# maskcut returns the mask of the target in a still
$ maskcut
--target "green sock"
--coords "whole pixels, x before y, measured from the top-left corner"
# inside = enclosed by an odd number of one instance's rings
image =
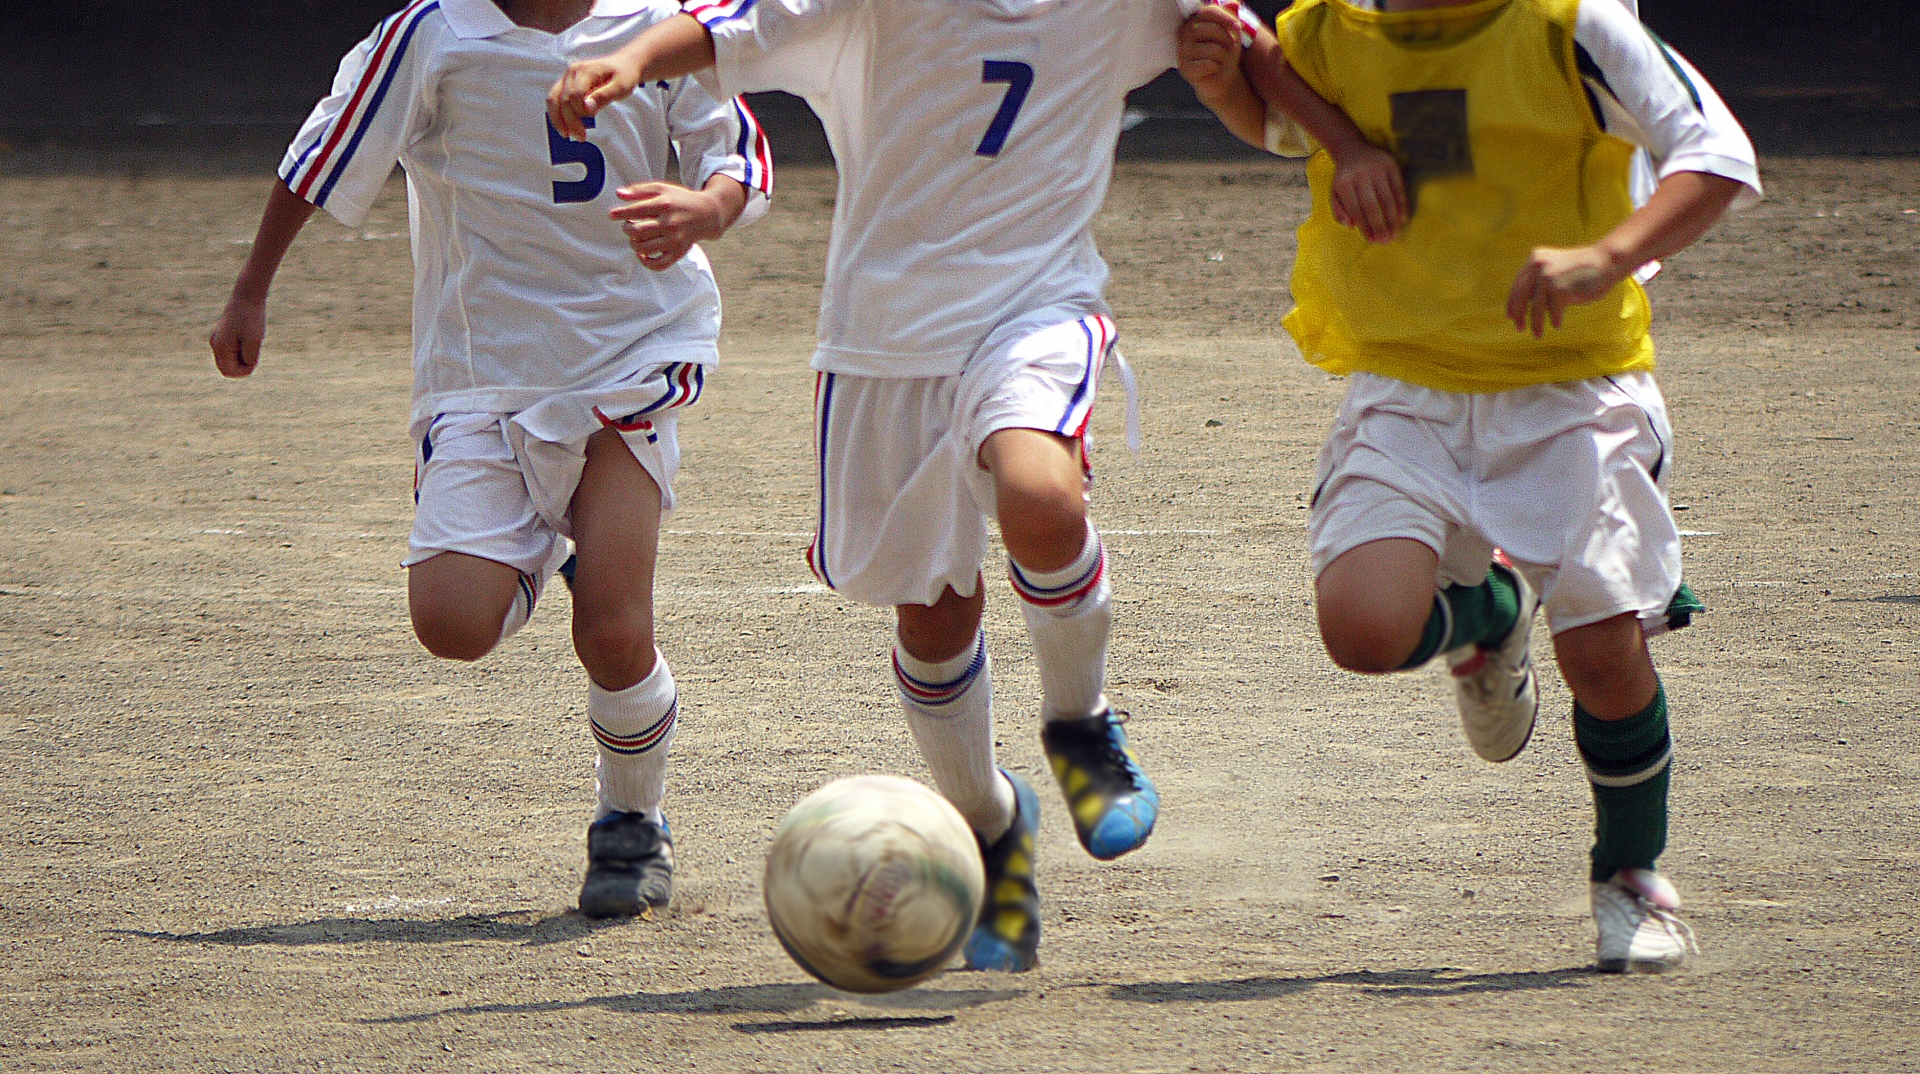
[[[1518,617],[1519,599],[1517,584],[1504,567],[1491,566],[1485,580],[1474,586],[1451,585],[1437,594],[1421,639],[1413,654],[1401,666],[1401,671],[1418,667],[1439,653],[1474,644],[1497,642],[1511,632]]]
[[[1595,803],[1595,844],[1591,853],[1591,879],[1601,883],[1622,868],[1651,869],[1666,845],[1671,746],[1667,706],[1663,688],[1657,684],[1653,700],[1641,711],[1621,721],[1601,721],[1575,702],[1573,715],[1576,744],[1586,766]]]

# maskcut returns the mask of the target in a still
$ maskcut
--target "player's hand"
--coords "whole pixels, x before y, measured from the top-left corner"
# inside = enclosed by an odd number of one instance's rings
[[[1396,239],[1410,214],[1404,179],[1399,163],[1389,152],[1370,143],[1356,140],[1355,144],[1334,155],[1335,173],[1329,189],[1333,217],[1342,225],[1357,228],[1370,243],[1387,243]]]
[[[257,368],[266,322],[264,303],[251,301],[235,296],[229,302],[208,340],[217,366],[222,375],[232,378],[247,377]]]
[[[639,83],[640,75],[637,65],[625,61],[621,54],[574,62],[550,90],[547,99],[548,117],[554,128],[567,138],[583,142],[587,137],[584,119],[596,115],[602,108],[631,94]]]
[[[1575,248],[1536,247],[1517,276],[1509,295],[1506,314],[1518,331],[1529,331],[1537,339],[1542,337],[1547,324],[1561,328],[1564,310],[1569,306],[1593,302],[1604,296],[1632,271],[1622,269],[1598,247],[1589,245]]]
[[[1188,18],[1179,30],[1177,42],[1177,66],[1181,75],[1193,88],[1203,102],[1223,98],[1242,77],[1239,71],[1241,53],[1246,42],[1247,32],[1237,16],[1237,3],[1210,3]]]
[[[616,194],[625,204],[610,211],[610,216],[620,222],[627,239],[643,266],[654,271],[664,270],[685,256],[696,242],[720,238],[729,222],[725,212],[711,195],[665,182],[649,182],[617,188]]]

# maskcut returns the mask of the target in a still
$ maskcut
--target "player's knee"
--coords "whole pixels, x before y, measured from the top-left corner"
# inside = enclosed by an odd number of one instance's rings
[[[437,609],[415,607],[412,611],[412,623],[417,638],[428,652],[439,658],[470,662],[479,660],[490,652],[498,642],[501,625],[445,613]]]
[[[1080,486],[1066,487],[1058,483],[1041,481],[1003,485],[998,494],[998,513],[1003,539],[1018,563],[1037,569],[1054,569],[1073,559],[1085,545],[1087,524],[1084,498]]]
[[[1652,695],[1656,677],[1637,615],[1626,614],[1558,634],[1554,637],[1556,663],[1571,693],[1591,711],[1629,713],[1643,706]]]
[[[1320,633],[1327,653],[1337,666],[1349,671],[1366,674],[1381,674],[1397,670],[1406,662],[1419,640],[1417,633],[1410,633],[1405,625],[1375,616],[1329,613],[1323,609],[1320,618]]]
[[[575,651],[583,666],[594,681],[609,689],[621,689],[645,677],[654,659],[654,637],[650,616],[635,614],[615,614],[584,616],[576,614],[573,629]]]

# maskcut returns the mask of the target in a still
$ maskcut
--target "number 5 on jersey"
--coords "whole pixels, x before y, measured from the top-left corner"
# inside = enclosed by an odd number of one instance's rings
[[[1008,87],[999,108],[976,149],[976,156],[995,157],[1001,151],[1016,117],[1028,94],[1034,78],[1033,68],[1026,62],[988,59],[983,61],[983,83],[1006,83]]]
[[[553,200],[557,204],[593,201],[605,186],[606,162],[601,150],[590,142],[566,139],[548,120],[546,124],[551,163],[556,167],[577,164],[584,167],[584,177],[577,180],[553,180],[552,185]],[[581,123],[590,130],[595,124],[592,117],[583,117]]]

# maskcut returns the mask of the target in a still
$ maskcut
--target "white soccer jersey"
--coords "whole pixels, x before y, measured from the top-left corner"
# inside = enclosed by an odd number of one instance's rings
[[[954,375],[995,329],[1023,330],[1107,313],[1102,292],[1108,273],[1089,231],[1109,184],[1126,92],[1175,64],[1176,31],[1196,0],[702,0],[686,8],[712,32],[716,56],[713,78],[728,93],[781,88],[805,98],[823,121],[840,173],[814,366],[831,372],[882,377]]]
[[[1635,14],[1638,5],[1582,2],[1575,23],[1576,58],[1607,132],[1646,149],[1657,179],[1682,171],[1702,172],[1738,181],[1746,187],[1735,200],[1734,208],[1759,200],[1762,193],[1755,152],[1745,130],[1702,75],[1642,25]]]
[[[771,187],[771,160],[759,125],[740,101],[718,102],[690,80],[651,84],[599,115],[587,143],[567,141],[549,127],[544,96],[572,60],[609,53],[646,27],[679,11],[669,0],[601,0],[589,17],[558,35],[515,25],[491,0],[417,0],[386,20],[342,60],[331,94],[317,105],[284,157],[279,174],[292,191],[351,226],[358,226],[398,160],[407,172],[414,271],[414,421],[445,411],[516,413],[557,392],[604,387],[634,375],[636,361],[715,363],[720,301],[707,262],[697,249],[664,272],[644,269],[607,211],[619,204],[616,187],[664,178],[677,148],[682,184],[698,190],[716,173],[739,180],[750,192],[740,224],[764,214]]]
[[[1635,206],[1644,205],[1657,185],[1649,155],[1643,147],[1634,154],[1629,181],[1630,195]],[[1639,9],[1638,0],[1621,0],[1624,6],[1634,15],[1635,19],[1639,20]]]

